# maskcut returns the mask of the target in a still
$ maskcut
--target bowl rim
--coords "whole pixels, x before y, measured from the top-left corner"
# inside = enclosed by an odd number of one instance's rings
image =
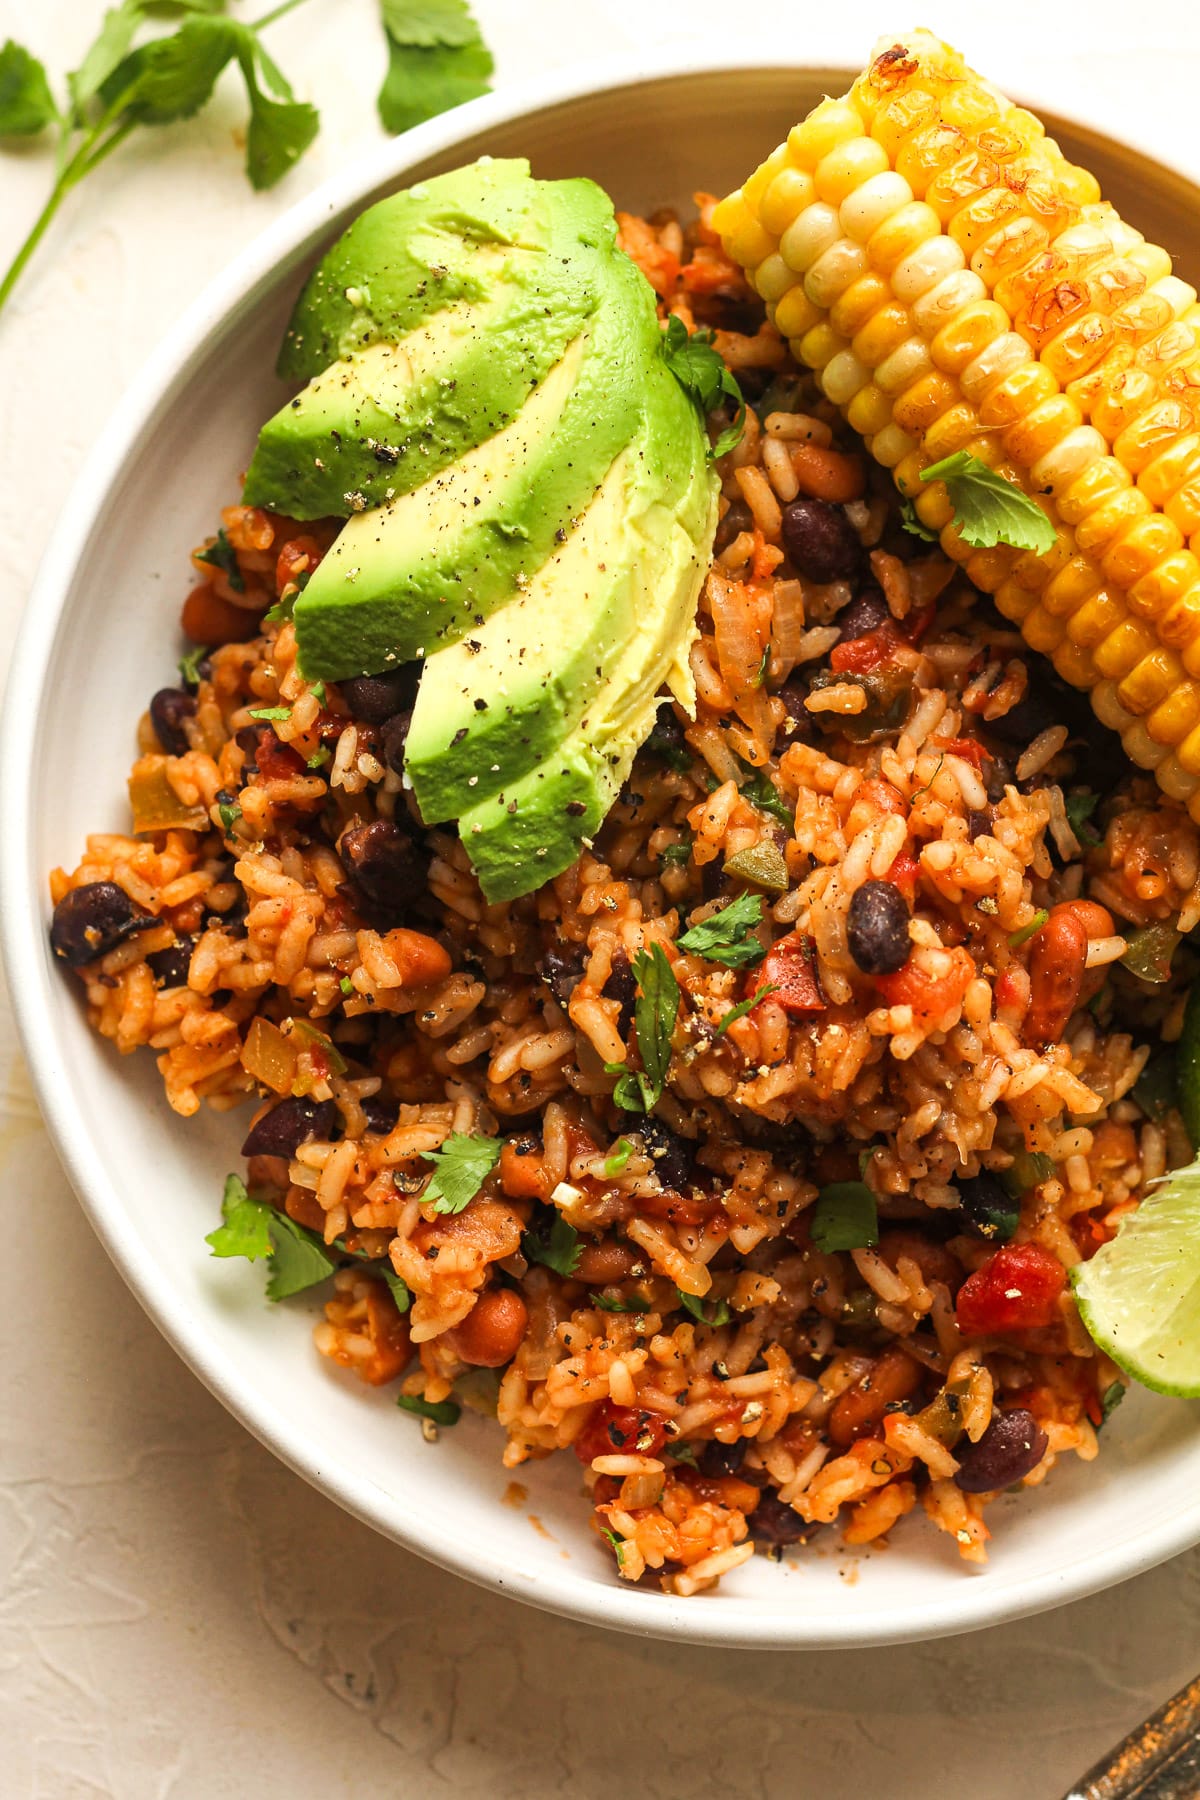
[[[482,1544],[464,1542],[349,1469],[323,1465],[320,1451],[269,1402],[250,1391],[231,1357],[210,1340],[202,1311],[169,1311],[156,1295],[155,1270],[91,1144],[88,1126],[67,1085],[59,1080],[42,907],[30,901],[45,877],[34,861],[29,776],[45,672],[64,603],[93,529],[142,434],[166,411],[209,339],[286,257],[309,253],[335,215],[424,161],[487,129],[609,90],[724,73],[843,72],[852,79],[852,28],[846,23],[824,26],[809,60],[755,48],[740,56],[705,54],[701,49],[613,57],[514,83],[364,153],[272,221],[206,286],[151,352],[90,449],[51,534],[16,639],[0,725],[0,775],[7,852],[0,860],[0,935],[18,1031],[47,1129],[85,1213],[119,1272],[161,1333],[214,1396],[287,1466],[364,1523],[446,1570],[561,1616],[639,1635],[724,1647],[816,1649],[877,1646],[966,1632],[1029,1615],[1090,1594],[1144,1571],[1200,1542],[1200,1502],[1055,1570],[1005,1580],[998,1570],[986,1584],[968,1577],[936,1599],[913,1600],[887,1614],[807,1620],[801,1604],[768,1615],[730,1596],[711,1606],[551,1570],[534,1577],[514,1570]],[[1194,168],[1123,132],[1123,146],[1189,183],[1200,179],[1200,152]],[[1022,102],[1094,137],[1108,135],[1103,126],[1022,87]]]

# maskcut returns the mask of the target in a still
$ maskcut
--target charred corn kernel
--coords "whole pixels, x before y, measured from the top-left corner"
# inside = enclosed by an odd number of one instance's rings
[[[1067,679],[1089,690],[1098,716],[1122,733],[1127,752],[1200,820],[1200,311],[1195,290],[1172,273],[1170,256],[1122,220],[1088,172],[1072,165],[1034,117],[1008,101],[927,31],[884,44],[844,98],[824,101],[712,217],[730,255],[744,267],[782,334],[953,557]],[[944,484],[921,484],[921,471],[959,448],[968,450],[1036,497],[1056,527],[1056,544],[1042,556],[1002,545],[980,550],[962,540]]]

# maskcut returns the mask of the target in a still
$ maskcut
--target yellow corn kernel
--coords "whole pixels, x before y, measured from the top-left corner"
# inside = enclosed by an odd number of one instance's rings
[[[843,99],[823,101],[738,193],[717,207],[713,219],[730,253],[747,270],[782,333],[940,539],[944,549],[1067,679],[1089,690],[1098,716],[1121,732],[1126,750],[1200,821],[1200,311],[1195,290],[1173,274],[1169,255],[1123,221],[1087,172],[1072,166],[1033,116],[1009,104],[951,49],[924,31],[882,48]],[[963,447],[1036,496],[1055,526],[1055,544],[1041,556],[1005,545],[976,549],[963,540],[944,484],[921,484],[924,468]]]

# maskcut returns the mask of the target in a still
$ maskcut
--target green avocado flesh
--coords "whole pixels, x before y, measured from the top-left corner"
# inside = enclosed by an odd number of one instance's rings
[[[600,253],[592,247],[612,209],[600,190],[587,181],[541,184],[542,198],[528,209],[543,227],[543,245],[475,246],[472,274],[480,293],[446,295],[446,282],[432,292],[428,275],[424,312],[394,340],[381,339],[373,324],[365,340],[313,377],[306,388],[264,425],[245,482],[244,501],[304,519],[355,514],[419,486],[470,449],[510,424],[598,304]],[[354,294],[374,293],[379,282],[363,274]]]
[[[526,894],[568,866],[599,827],[651,727],[664,684],[689,709],[695,702],[689,663],[695,607],[715,528],[717,484],[699,414],[659,353],[661,336],[653,290],[617,245],[612,202],[590,181],[535,182],[525,162],[483,160],[378,203],[349,228],[308,280],[295,309],[278,367],[308,385],[264,426],[246,482],[245,500],[295,518],[342,516],[348,521],[294,603],[299,664],[306,678],[339,681],[424,659],[405,755],[407,779],[426,823],[456,821],[489,902]]]
[[[695,598],[693,576],[695,544],[707,525],[708,491],[693,413],[676,381],[659,362],[642,376],[645,418],[636,436],[614,461],[587,509],[559,548],[515,597],[459,642],[427,659],[406,744],[406,764],[423,818],[430,823],[451,819],[554,753],[585,715],[620,657],[662,672],[679,624],[680,599],[688,615]]]
[[[535,575],[588,505],[615,457],[638,429],[644,413],[645,370],[657,346],[658,327],[650,291],[631,263],[616,256],[600,275],[603,302],[511,424],[422,486],[348,522],[297,601],[295,612],[301,667],[313,678],[337,679],[380,670],[456,642],[516,595],[522,580]],[[683,421],[684,440],[695,430]]]

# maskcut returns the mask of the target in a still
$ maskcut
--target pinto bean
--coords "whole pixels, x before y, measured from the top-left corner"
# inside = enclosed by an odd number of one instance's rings
[[[384,941],[387,951],[401,973],[402,982],[405,987],[423,987],[442,980],[449,975],[452,965],[449,953],[431,936],[403,927],[397,927],[386,934]]]
[[[840,1395],[830,1414],[829,1434],[834,1444],[842,1449],[875,1430],[889,1405],[909,1398],[921,1384],[921,1370],[917,1363],[897,1347],[884,1352],[860,1381]]]
[[[1031,1002],[1024,1024],[1023,1036],[1027,1044],[1040,1049],[1060,1039],[1078,1002],[1085,970],[1088,940],[1087,926],[1073,903],[1054,907],[1044,925],[1032,940],[1030,962]]]
[[[1083,923],[1089,940],[1113,935],[1116,929],[1112,914],[1103,906],[1092,900],[1081,898],[1061,903],[1051,910],[1051,919],[1058,913],[1071,913]]]
[[[865,468],[859,458],[831,449],[821,448],[813,444],[798,443],[791,447],[791,461],[802,493],[835,504],[843,504],[861,498],[865,489]]]
[[[894,1269],[900,1257],[907,1257],[918,1265],[924,1282],[939,1281],[953,1289],[961,1278],[961,1269],[956,1259],[946,1247],[916,1230],[899,1227],[884,1230],[881,1234],[877,1252]]]
[[[629,1245],[612,1240],[604,1240],[597,1243],[589,1243],[582,1248],[575,1272],[576,1279],[590,1286],[605,1286],[621,1282],[629,1277],[638,1260],[637,1255]]]
[[[528,1320],[528,1309],[522,1296],[510,1288],[493,1288],[482,1293],[469,1314],[450,1334],[458,1354],[464,1362],[480,1367],[497,1368],[511,1361],[522,1341]]]
[[[502,1189],[511,1198],[547,1199],[552,1183],[546,1170],[542,1143],[535,1137],[525,1139],[510,1139],[505,1142],[499,1158],[499,1176]]]
[[[206,584],[192,589],[183,606],[181,620],[183,632],[193,643],[212,646],[245,641],[256,635],[260,628],[258,614],[233,604],[216,594],[211,587]]]

